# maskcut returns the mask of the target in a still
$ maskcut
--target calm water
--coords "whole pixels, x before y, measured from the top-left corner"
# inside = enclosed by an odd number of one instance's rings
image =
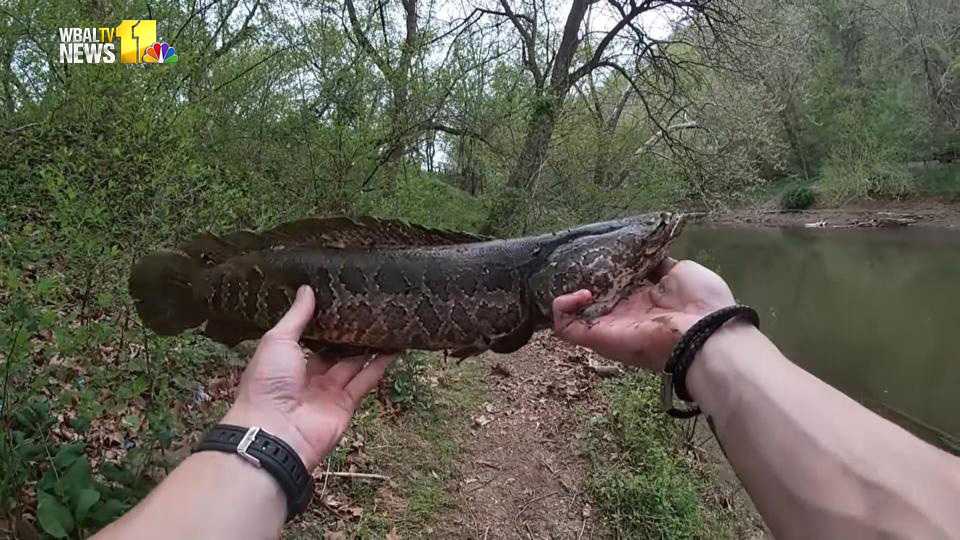
[[[753,306],[760,312],[762,328],[792,360],[849,395],[879,410],[936,443],[945,434],[960,441],[960,233],[916,228],[881,230],[843,230],[718,228],[689,226],[672,250],[673,257],[694,259],[718,272],[727,280],[739,301]]]

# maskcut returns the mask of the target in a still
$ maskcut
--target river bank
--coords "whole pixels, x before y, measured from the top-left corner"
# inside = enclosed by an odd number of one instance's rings
[[[783,210],[774,202],[715,212],[707,213],[702,219],[705,223],[721,225],[739,225],[769,227],[874,228],[902,226],[917,226],[953,229],[960,229],[960,201],[949,201],[933,198],[922,198],[898,201],[860,201],[836,207],[815,207],[803,210]]]

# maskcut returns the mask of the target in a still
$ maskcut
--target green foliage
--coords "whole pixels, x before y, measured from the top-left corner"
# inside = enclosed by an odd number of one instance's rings
[[[884,148],[867,148],[859,144],[850,144],[834,149],[823,165],[820,173],[822,189],[827,198],[835,202],[844,202],[854,199],[881,198],[900,198],[913,192],[914,188],[913,178],[907,170],[905,163],[886,158]]]
[[[51,439],[48,429],[56,422],[56,415],[47,399],[34,396],[14,411],[11,421],[11,430],[0,435],[0,476],[3,480],[0,500],[5,510],[17,496],[19,487],[28,482],[35,483],[37,521],[42,531],[55,538],[80,537],[105,525],[117,518],[147,493],[152,483],[135,472],[130,463],[124,465],[108,463],[101,466],[102,480],[95,477],[83,443],[59,443]]]
[[[802,210],[811,207],[815,201],[815,193],[809,186],[795,186],[784,191],[781,197],[781,207],[788,210]]]
[[[50,461],[49,467],[37,483],[38,497],[37,519],[42,529],[48,534],[56,538],[65,538],[73,532],[99,528],[114,520],[130,507],[131,495],[123,490],[113,489],[95,479],[91,471],[90,464],[80,444],[62,445]]]
[[[924,192],[938,195],[956,201],[960,201],[960,164],[955,164],[936,165],[929,168],[923,168],[915,173],[916,183],[919,189]]]
[[[391,366],[387,378],[390,382],[390,400],[401,407],[406,408],[416,405],[424,407],[429,406],[430,390],[423,379],[429,355],[419,351],[407,352]]]
[[[605,523],[619,538],[672,538],[715,537],[723,534],[725,527],[721,516],[713,515],[702,498],[707,486],[683,456],[678,428],[674,421],[660,410],[658,379],[644,373],[605,383],[603,393],[610,404],[609,415],[593,417],[590,421],[590,436],[588,451],[590,466],[587,488],[600,510]]]
[[[478,231],[486,217],[482,202],[445,182],[438,175],[419,171],[397,179],[395,191],[387,199],[362,201],[358,206],[358,213],[389,217],[397,217],[428,226],[455,230]]]

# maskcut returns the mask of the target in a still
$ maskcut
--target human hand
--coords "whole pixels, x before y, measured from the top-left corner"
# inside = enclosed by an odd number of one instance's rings
[[[673,348],[685,331],[704,316],[718,309],[735,304],[734,298],[727,284],[717,274],[694,262],[665,259],[650,277],[656,284],[644,286],[622,301],[609,313],[588,322],[577,317],[581,310],[592,303],[592,294],[586,289],[555,298],[553,305],[553,320],[556,335],[570,342],[587,347],[606,357],[657,372],[662,371]]]
[[[299,344],[299,338],[314,313],[315,299],[311,287],[303,286],[298,290],[294,303],[282,319],[262,337],[253,357],[242,376],[236,401],[223,419],[223,423],[247,427],[256,425],[287,442],[295,449],[308,469],[312,470],[333,449],[347,427],[355,410],[365,395],[375,387],[396,355],[378,355],[328,359],[305,353]]]

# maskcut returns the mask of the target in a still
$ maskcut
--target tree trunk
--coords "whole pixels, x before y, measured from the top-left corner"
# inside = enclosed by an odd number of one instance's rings
[[[598,186],[612,186],[610,168],[614,161],[613,150],[614,138],[624,109],[633,91],[631,87],[624,92],[608,119],[602,116],[602,106],[598,103],[597,107],[601,114],[599,118],[599,127],[597,135],[597,145],[594,164],[594,184]]]
[[[579,30],[589,6],[589,0],[574,0],[566,19],[561,40],[554,58],[550,76],[550,83],[540,96],[533,115],[527,126],[523,145],[514,167],[507,181],[504,192],[491,212],[483,229],[488,233],[504,228],[503,224],[517,221],[517,212],[523,210],[522,204],[524,195],[532,189],[547,157],[550,142],[555,125],[562,109],[565,97],[574,82],[570,69],[578,46],[580,42]]]
[[[553,105],[533,116],[528,123],[521,151],[509,176],[503,193],[498,197],[484,227],[484,233],[489,234],[509,228],[522,217],[517,214],[524,210],[524,197],[533,187],[546,160],[550,142],[555,125],[558,105]],[[562,98],[556,102],[562,103]]]

